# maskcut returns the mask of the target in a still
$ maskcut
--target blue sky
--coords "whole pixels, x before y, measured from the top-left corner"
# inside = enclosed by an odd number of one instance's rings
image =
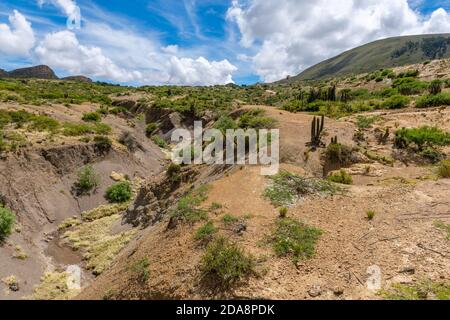
[[[98,80],[134,84],[182,84],[205,85],[233,82],[242,84],[277,80],[286,76],[296,74],[315,63],[339,53],[344,50],[381,38],[404,34],[450,32],[450,0],[434,0],[370,0],[360,1],[344,0],[318,1],[296,0],[117,0],[3,0],[0,4],[0,68],[9,69],[36,64],[48,64],[62,76],[81,73]],[[81,29],[67,29],[67,18],[76,16],[75,8],[80,8]]]

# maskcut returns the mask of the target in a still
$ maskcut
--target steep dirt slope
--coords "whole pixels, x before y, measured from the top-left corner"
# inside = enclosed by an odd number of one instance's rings
[[[382,288],[388,288],[395,283],[414,283],[423,279],[435,281],[450,281],[449,243],[444,232],[434,225],[439,220],[449,223],[450,218],[449,179],[438,180],[434,174],[435,167],[395,161],[390,165],[378,160],[361,157],[360,162],[345,170],[353,175],[354,185],[345,187],[343,192],[335,195],[313,195],[302,198],[289,209],[288,215],[322,230],[322,235],[316,249],[316,255],[311,259],[302,261],[296,266],[289,257],[277,257],[269,240],[279,218],[279,212],[262,194],[271,181],[261,175],[258,167],[235,168],[223,177],[211,182],[207,200],[201,206],[207,210],[209,217],[219,229],[219,235],[228,236],[256,258],[257,273],[229,290],[218,290],[203,279],[199,267],[205,248],[203,243],[194,240],[195,231],[205,223],[179,224],[175,229],[168,229],[169,217],[145,230],[143,236],[129,247],[110,270],[101,276],[78,297],[82,299],[199,299],[222,298],[309,299],[379,299],[378,290],[370,290],[367,283],[373,270],[380,270]],[[309,134],[311,117],[303,114],[291,114],[263,106],[271,116],[278,120],[281,131],[283,162],[282,169],[303,176],[321,175],[319,154],[312,153],[308,160],[302,159]],[[435,124],[448,131],[449,108],[442,110],[384,112],[376,126],[367,132],[368,142],[364,147],[381,155],[393,156],[392,140],[382,146],[376,144],[374,136],[375,128]],[[354,130],[355,116],[337,121],[326,120],[329,136],[338,135],[340,141],[350,144]],[[144,260],[149,262],[149,276],[143,281],[132,267]],[[225,214],[230,214],[239,219],[231,224],[223,223]],[[374,220],[367,220],[368,210],[376,212]]]
[[[52,139],[45,139],[39,134],[29,133],[28,139],[32,144],[17,153],[6,154],[0,161],[0,194],[2,201],[17,214],[18,228],[0,249],[0,280],[14,273],[21,281],[21,287],[19,292],[0,291],[0,300],[6,293],[8,298],[20,298],[30,294],[44,272],[51,269],[60,262],[57,256],[64,256],[64,251],[60,252],[54,247],[48,255],[47,248],[54,236],[54,232],[62,221],[73,216],[78,216],[84,211],[92,209],[106,202],[104,196],[106,188],[115,182],[109,177],[115,172],[134,178],[145,178],[159,173],[164,165],[165,154],[145,136],[145,123],[139,122],[130,126],[129,120],[110,115],[103,120],[113,128],[112,138],[117,139],[124,132],[129,132],[141,143],[141,148],[131,152],[124,146],[116,142],[110,148],[94,142],[86,143],[80,142],[78,138],[56,137]],[[99,107],[87,104],[67,107],[60,105],[54,105],[50,108],[35,106],[3,105],[0,108],[8,110],[24,110],[34,113],[43,113],[61,122],[69,121],[79,122],[84,112],[94,111]],[[97,191],[91,195],[76,197],[72,191],[79,170],[86,164],[92,164],[95,170],[101,178]],[[28,255],[24,260],[16,259],[18,245]]]

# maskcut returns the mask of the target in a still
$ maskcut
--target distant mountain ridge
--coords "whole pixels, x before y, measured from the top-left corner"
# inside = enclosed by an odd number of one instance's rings
[[[45,65],[40,65],[36,66],[17,69],[8,72],[0,68],[0,78],[30,79],[59,80],[57,79],[68,81],[93,82],[90,78],[81,75],[75,76],[71,76],[60,79],[50,67]]]
[[[292,82],[306,80],[319,80],[342,76],[372,72],[381,69],[420,63],[425,61],[437,59],[450,58],[450,34],[433,34],[429,35],[423,35],[396,37],[376,41],[350,50],[330,59],[326,60],[307,69],[298,75],[279,81],[282,82]]]

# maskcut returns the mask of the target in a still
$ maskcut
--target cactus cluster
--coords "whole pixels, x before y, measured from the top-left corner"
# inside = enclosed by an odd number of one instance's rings
[[[325,116],[324,118],[323,114],[321,118],[316,117],[312,120],[311,133],[311,147],[316,148],[320,147],[323,145],[321,141],[322,131],[323,133],[325,122]]]

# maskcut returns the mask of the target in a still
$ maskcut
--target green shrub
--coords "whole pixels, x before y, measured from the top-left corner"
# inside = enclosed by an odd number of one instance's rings
[[[101,123],[82,123],[80,124],[67,122],[63,124],[63,129],[62,131],[63,135],[73,137],[81,136],[89,134],[107,135],[111,133],[112,129],[109,125]]]
[[[409,103],[409,99],[407,97],[399,95],[394,95],[382,103],[382,107],[388,109],[399,109],[407,107]]]
[[[232,224],[238,222],[239,220],[238,218],[230,214],[225,214],[222,219],[225,224]]]
[[[217,233],[218,230],[214,225],[212,221],[210,221],[208,222],[197,230],[195,236],[195,240],[203,240],[211,238],[212,235],[216,233]]]
[[[421,151],[426,147],[443,146],[450,145],[450,133],[443,132],[442,130],[436,127],[423,126],[419,128],[402,128],[396,132],[395,141],[395,146],[399,148],[406,148],[413,144]]]
[[[15,214],[10,210],[9,209],[4,207],[0,204],[0,242],[3,242],[12,232],[12,231],[16,218]]]
[[[380,292],[383,297],[388,300],[435,300],[433,299],[442,300],[450,300],[450,282],[434,282],[427,280],[422,280],[418,282],[411,284],[394,284],[389,290]]]
[[[419,94],[423,92],[428,88],[428,84],[411,77],[402,77],[404,78],[399,78],[395,80],[393,84],[393,88],[396,88],[400,94],[406,95],[410,95]]]
[[[300,260],[312,258],[315,253],[315,247],[322,233],[322,231],[316,228],[308,226],[294,219],[280,219],[277,223],[277,227],[272,236],[273,246],[277,255],[281,256],[292,255],[294,263],[297,264]]]
[[[168,168],[167,171],[167,175],[170,181],[175,184],[178,183],[180,183],[182,179],[181,174],[181,167],[179,164],[171,163]]]
[[[86,122],[100,122],[101,120],[101,114],[100,114],[97,112],[87,112],[89,113],[84,113],[82,117],[82,120]]]
[[[47,131],[52,132],[56,131],[59,127],[60,125],[58,121],[52,118],[45,116],[41,116],[37,115],[39,116],[33,116],[30,121],[31,122],[28,128],[28,129],[42,132],[43,131]]]
[[[155,131],[159,128],[159,125],[156,123],[149,123],[146,127],[146,135],[147,137],[151,137]]]
[[[450,93],[443,92],[438,94],[432,95],[426,95],[421,97],[417,100],[416,105],[419,108],[437,107],[446,105],[450,105]]]
[[[131,267],[131,271],[137,274],[137,279],[141,284],[145,284],[148,280],[150,276],[150,272],[149,268],[150,264],[148,258],[143,258],[139,260]]]
[[[99,145],[105,149],[109,149],[112,145],[112,141],[109,137],[100,135],[96,136],[93,139],[95,143]]]
[[[366,213],[368,220],[373,220],[376,214],[375,212],[371,210],[372,211],[369,211]]]
[[[283,219],[287,217],[288,212],[288,208],[284,207],[283,207],[279,209],[280,218],[284,218]]]
[[[444,160],[440,162],[438,166],[438,173],[439,177],[444,178],[450,178],[450,160]]]
[[[207,194],[208,188],[205,184],[199,188],[193,192],[181,198],[178,202],[175,208],[170,213],[171,217],[175,217],[179,219],[182,219],[190,223],[194,223],[199,221],[208,219],[208,213],[204,210],[197,207],[207,199]]]
[[[268,117],[264,117],[265,111],[261,109],[252,109],[247,111],[240,117],[238,126],[239,128],[248,129],[252,128],[253,129],[270,129],[274,127],[277,122],[275,119]]]
[[[151,137],[152,141],[158,146],[161,148],[167,148],[168,146],[166,142],[167,141],[165,141],[158,135],[154,135],[152,136]]]
[[[329,182],[330,181],[336,183],[349,185],[353,184],[353,180],[351,176],[345,170],[341,169],[339,172],[335,173],[334,173],[327,178]]]
[[[243,278],[250,275],[254,272],[254,259],[243,251],[238,245],[231,243],[229,239],[221,237],[211,243],[207,248],[205,253],[202,258],[200,268],[204,276],[211,278],[221,285],[227,287],[233,285]]]
[[[435,80],[433,80],[429,85],[428,89],[430,94],[434,95],[438,94],[442,92],[442,81],[437,79]]]
[[[230,129],[237,129],[238,127],[237,123],[229,116],[225,115],[223,116],[221,116],[214,124],[214,128],[219,130],[224,134],[226,134],[226,131]]]
[[[87,193],[97,188],[100,182],[100,176],[96,173],[94,168],[90,165],[85,165],[78,173],[78,178],[76,184],[75,182],[75,186],[80,193]]]
[[[133,192],[130,183],[127,181],[123,181],[125,182],[120,182],[113,185],[106,190],[106,199],[114,203],[122,203],[127,201],[131,199],[133,194]]]
[[[428,160],[432,163],[436,163],[440,161],[443,157],[443,154],[438,150],[434,147],[426,147],[418,154],[424,158]]]
[[[358,128],[363,129],[365,129],[369,128],[376,122],[380,119],[378,116],[369,117],[363,116],[358,116],[357,119],[357,124]]]
[[[284,171],[270,178],[272,181],[271,185],[267,187],[263,196],[270,200],[273,205],[277,207],[290,205],[299,197],[311,194],[321,193],[332,194],[336,193],[339,189],[332,184],[325,180],[313,178],[306,178]]]

